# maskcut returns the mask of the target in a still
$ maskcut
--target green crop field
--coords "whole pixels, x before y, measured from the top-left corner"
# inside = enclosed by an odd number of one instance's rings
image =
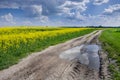
[[[107,53],[108,53],[108,56],[111,60],[112,58],[113,63],[110,63],[109,68],[111,72],[112,76],[112,80],[120,80],[120,28],[111,28],[113,29],[108,29],[104,31],[103,32],[100,38],[100,41],[104,44],[102,46]]]
[[[40,51],[46,48],[51,45],[55,45],[55,44],[63,42],[73,38],[81,36],[89,33],[95,30],[96,29],[86,28],[36,28],[38,27],[32,28],[34,27],[30,28],[28,28],[22,27],[24,28],[17,27],[19,28],[0,28],[0,70],[3,69],[7,68],[12,65],[16,63],[22,58],[30,54],[31,52]]]

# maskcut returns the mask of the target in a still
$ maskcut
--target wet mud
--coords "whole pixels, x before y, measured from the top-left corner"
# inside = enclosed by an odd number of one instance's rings
[[[86,35],[71,40],[64,43],[59,44],[54,46],[50,46],[50,47],[40,52],[34,53],[25,58],[18,63],[19,64],[14,65],[7,69],[0,71],[0,80],[101,80],[100,75],[99,66],[100,68],[100,62],[98,52],[100,48],[99,47],[96,43],[97,43],[97,40],[102,31],[100,30],[98,30]]]

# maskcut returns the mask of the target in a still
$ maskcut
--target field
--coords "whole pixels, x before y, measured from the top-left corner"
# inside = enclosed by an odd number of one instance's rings
[[[108,57],[110,58],[110,63],[109,68],[112,74],[112,80],[120,80],[120,28],[111,28],[113,29],[108,29],[104,31],[103,32],[100,38],[100,41],[104,44],[102,46],[107,53],[108,53]]]
[[[25,27],[21,28],[17,27],[19,28],[0,28],[0,70],[3,69],[7,68],[12,65],[18,63],[19,60],[33,52],[38,51],[40,51],[46,48],[51,45],[54,45],[58,43],[64,42],[70,39],[81,36],[85,34],[87,34],[95,30],[96,29],[84,28],[36,28],[38,27],[33,28],[29,28]]]

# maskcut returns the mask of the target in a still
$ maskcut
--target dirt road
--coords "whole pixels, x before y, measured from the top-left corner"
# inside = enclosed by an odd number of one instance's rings
[[[53,46],[51,46],[48,48],[40,52],[34,53],[29,56],[26,58],[22,60],[17,64],[9,68],[2,71],[0,71],[0,80],[100,80],[99,71],[95,70],[90,68],[86,65],[81,64],[77,59],[70,60],[62,59],[58,56],[64,51],[67,50],[76,46],[80,46],[82,44],[88,44],[97,43],[98,40],[97,39],[101,32],[102,32],[100,29],[99,31],[95,31],[91,33],[84,36],[73,39],[64,43]]]

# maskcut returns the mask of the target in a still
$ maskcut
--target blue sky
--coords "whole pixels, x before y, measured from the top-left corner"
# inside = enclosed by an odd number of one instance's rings
[[[43,26],[41,25],[48,26],[94,26],[98,25],[109,26],[120,26],[120,0],[0,0],[0,26],[20,26],[24,25]]]

